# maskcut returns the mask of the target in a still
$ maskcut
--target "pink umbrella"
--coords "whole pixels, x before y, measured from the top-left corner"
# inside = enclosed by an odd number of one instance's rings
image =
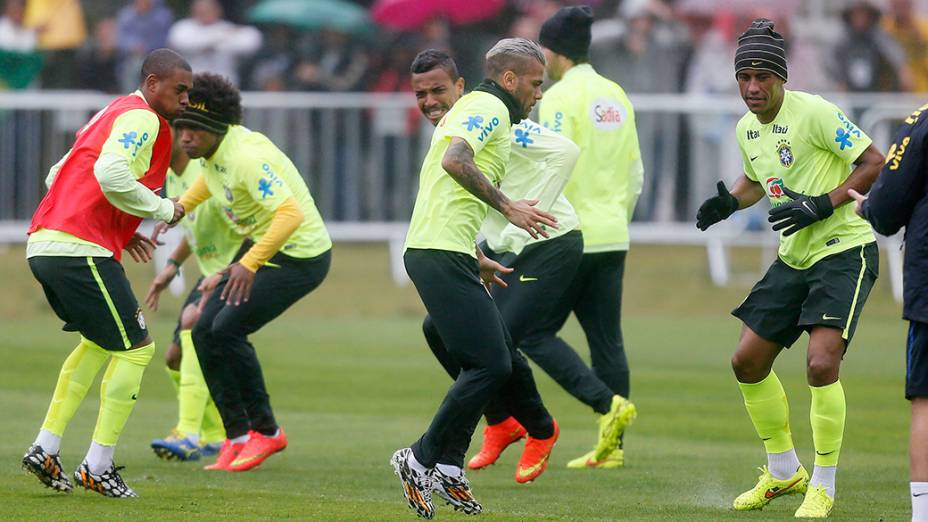
[[[505,0],[377,0],[371,11],[372,18],[378,23],[388,28],[400,30],[410,30],[418,28],[434,18],[440,17],[449,20],[452,24],[461,25],[490,18],[500,11],[505,4]]]

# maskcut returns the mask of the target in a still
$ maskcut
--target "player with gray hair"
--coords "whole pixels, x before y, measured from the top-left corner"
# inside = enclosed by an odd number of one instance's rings
[[[512,126],[525,118],[541,95],[545,59],[536,45],[522,39],[505,39],[487,53],[487,78],[472,92],[460,98],[438,122],[420,173],[420,184],[407,238],[403,262],[448,353],[462,366],[427,431],[414,444],[396,451],[390,461],[400,478],[407,503],[420,517],[433,518],[434,508],[431,499],[433,490],[456,509],[474,515],[483,509],[474,497],[463,471],[463,457],[483,411],[492,396],[502,397],[510,411],[522,411],[532,418],[550,419],[536,388],[531,370],[516,350],[500,312],[480,279],[483,272],[491,282],[499,265],[488,260],[474,242],[491,206],[513,225],[527,231],[533,238],[549,236],[546,227],[557,227],[557,220],[550,214],[535,208],[536,201],[512,201],[498,188],[506,174],[510,156]],[[552,419],[546,437],[557,438],[556,427]]]

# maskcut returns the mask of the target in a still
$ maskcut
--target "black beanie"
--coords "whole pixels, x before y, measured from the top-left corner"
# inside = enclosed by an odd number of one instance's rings
[[[777,75],[785,81],[787,80],[787,67],[785,47],[785,42],[782,36],[773,30],[775,24],[769,19],[755,19],[751,25],[738,39],[738,46],[735,56],[735,74],[744,69],[752,69],[765,70]]]
[[[575,61],[588,58],[591,36],[591,26],[593,22],[593,14],[590,6],[578,6],[564,7],[543,23],[540,31],[539,42],[545,47],[556,53]]]

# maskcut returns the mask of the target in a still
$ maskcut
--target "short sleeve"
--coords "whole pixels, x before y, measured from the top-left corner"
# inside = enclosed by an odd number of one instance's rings
[[[456,137],[464,139],[476,154],[501,133],[509,134],[509,127],[504,120],[508,120],[508,114],[503,103],[491,95],[481,96],[470,95],[470,98],[456,104],[439,125],[438,131],[443,138],[450,139]]]
[[[871,144],[872,140],[835,105],[820,98],[818,103],[814,104],[810,115],[813,120],[813,124],[810,130],[811,140],[814,145],[830,151],[848,164],[853,164]]]
[[[237,162],[236,179],[242,188],[246,189],[253,200],[266,210],[274,211],[285,201],[293,196],[293,192],[284,179],[276,172],[276,168],[259,156]]]
[[[160,125],[158,117],[152,112],[142,109],[134,109],[119,115],[114,121],[110,133],[101,149],[101,154],[108,153],[119,155],[131,164],[140,156],[150,158],[150,151],[159,133]]]

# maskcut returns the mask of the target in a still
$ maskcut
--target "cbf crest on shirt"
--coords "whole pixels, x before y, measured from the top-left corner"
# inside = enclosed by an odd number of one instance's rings
[[[847,117],[841,109],[819,96],[797,91],[786,90],[781,108],[773,121],[766,124],[759,123],[756,115],[749,112],[737,124],[737,135],[746,176],[762,185],[772,206],[777,206],[790,201],[783,190],[784,185],[795,191],[809,195],[818,195],[830,192],[842,184],[854,169],[854,163],[871,144],[871,139]],[[799,269],[808,268],[823,257],[875,240],[869,225],[855,214],[852,205],[845,205],[836,209],[830,218],[806,228],[789,237],[781,237],[779,255],[785,263]]]

